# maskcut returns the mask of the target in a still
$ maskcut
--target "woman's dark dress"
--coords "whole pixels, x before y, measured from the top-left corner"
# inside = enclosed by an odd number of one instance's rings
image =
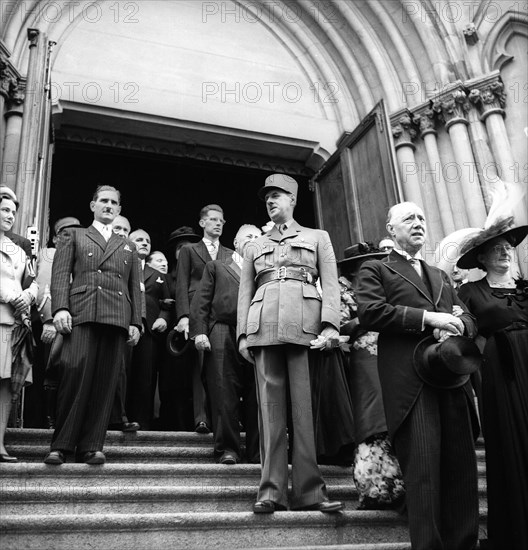
[[[491,288],[485,278],[477,282],[464,284],[459,291],[459,296],[477,318],[480,334],[486,338],[482,371],[482,390],[483,430],[485,439],[488,505],[488,538],[494,550],[526,550],[528,546],[528,290]]]

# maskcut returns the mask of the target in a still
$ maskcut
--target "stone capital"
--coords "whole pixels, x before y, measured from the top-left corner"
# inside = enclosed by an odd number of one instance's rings
[[[504,85],[497,74],[489,78],[485,79],[479,83],[472,83],[470,88],[469,99],[479,110],[481,114],[481,120],[484,121],[490,115],[496,113],[505,116],[504,108],[506,103],[506,93],[504,90]]]
[[[19,105],[23,100],[23,94],[21,94],[20,85],[20,75],[13,66],[4,52],[0,52],[0,95],[3,96],[6,102],[12,102]]]
[[[464,89],[460,85],[455,88],[440,94],[432,100],[432,109],[445,123],[446,129],[457,123],[469,124],[466,118],[466,113],[470,110],[471,104]]]
[[[429,106],[416,111],[413,118],[418,127],[420,131],[420,137],[423,139],[424,136],[432,133],[436,135],[435,122],[436,115],[432,108],[431,109]]]
[[[417,136],[417,132],[415,126],[411,113],[407,110],[402,110],[391,116],[391,128],[396,150],[397,149],[404,146],[411,147],[414,151],[415,147],[413,142]]]

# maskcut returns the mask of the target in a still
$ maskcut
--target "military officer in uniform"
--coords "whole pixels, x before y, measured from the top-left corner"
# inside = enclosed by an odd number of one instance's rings
[[[259,423],[262,473],[257,500],[253,507],[254,513],[269,513],[286,509],[288,480],[287,423],[287,387],[291,398],[293,431],[292,476],[293,485],[291,509],[336,512],[344,508],[342,503],[328,501],[325,484],[317,465],[314,436],[308,359],[309,347],[323,349],[337,344],[340,313],[339,308],[340,299],[335,258],[329,236],[325,231],[301,227],[292,217],[297,198],[298,185],[294,179],[281,173],[268,176],[258,196],[265,201],[268,213],[274,224],[270,231],[246,247],[239,291],[237,335],[240,353],[255,365],[259,411]],[[319,278],[322,289],[322,298],[315,285]]]

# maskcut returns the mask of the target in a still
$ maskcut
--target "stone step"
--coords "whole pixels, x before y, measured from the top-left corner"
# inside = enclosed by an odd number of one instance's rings
[[[212,434],[200,434],[193,432],[144,431],[132,432],[108,431],[106,436],[105,447],[117,445],[118,446],[160,446],[207,447],[212,446],[213,442]],[[6,430],[5,439],[6,445],[44,445],[49,447],[53,431],[42,429],[10,428]],[[241,443],[245,442],[245,434],[241,433]]]
[[[58,516],[38,515],[1,515],[2,550],[40,550],[51,547],[55,550],[126,548],[148,548],[179,550],[201,550],[217,548],[272,548],[321,546],[326,545],[378,543],[408,543],[408,534],[405,518],[392,511],[346,511],[336,514],[325,514],[318,512],[282,512],[269,515],[256,515],[251,512],[124,514],[98,514],[84,515],[70,514]],[[487,510],[481,509],[481,525],[485,524]]]
[[[59,466],[52,466],[41,463],[19,462],[15,464],[0,464],[0,487],[34,488],[61,485],[70,487],[101,486],[110,486],[120,488],[130,486],[212,486],[216,487],[233,486],[247,486],[256,487],[260,479],[260,465],[248,464],[229,465],[160,463],[146,464],[108,463],[104,465],[94,466],[83,464],[66,464]],[[319,467],[328,484],[352,484],[352,471],[351,467],[323,466]]]
[[[250,486],[216,486],[209,484],[198,486],[154,486],[150,485],[98,486],[78,486],[59,483],[54,486],[25,485],[25,487],[4,485],[0,488],[0,517],[6,514],[66,514],[125,513],[133,514],[146,513],[222,512],[249,511],[257,495],[258,485]],[[329,499],[344,501],[347,509],[356,510],[358,505],[358,495],[354,484],[328,484]],[[479,487],[481,506],[486,504],[486,489],[485,480],[480,480]]]

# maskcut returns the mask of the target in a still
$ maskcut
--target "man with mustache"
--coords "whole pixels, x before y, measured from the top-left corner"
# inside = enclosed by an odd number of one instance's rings
[[[253,507],[253,513],[271,513],[286,509],[288,503],[287,390],[291,399],[291,413],[293,428],[292,477],[291,509],[337,512],[345,508],[342,503],[328,501],[326,486],[317,465],[314,433],[308,358],[309,347],[317,349],[331,348],[338,339],[340,293],[338,283],[336,262],[328,232],[300,226],[292,217],[297,200],[298,185],[294,179],[284,174],[273,174],[267,178],[258,195],[265,202],[268,214],[273,222],[271,230],[246,246],[239,290],[237,334],[240,354],[255,365],[259,414],[262,471],[257,500]],[[322,299],[317,290],[316,283],[319,278],[322,289]]]
[[[74,228],[58,249],[54,257],[52,270],[51,295],[55,329],[65,336],[60,358],[61,376],[58,392],[58,406],[55,431],[52,438],[51,449],[43,462],[54,465],[64,464],[66,454],[75,454],[76,461],[91,464],[103,464],[106,459],[102,450],[126,344],[135,346],[139,340],[142,321],[139,259],[135,246],[131,241],[112,232],[112,223],[121,210],[119,192],[113,187],[104,185],[97,188],[90,205],[95,221],[87,228]]]
[[[389,433],[404,476],[410,535],[413,550],[472,550],[477,542],[479,517],[477,475],[474,440],[479,434],[470,382],[454,387],[426,384],[414,369],[418,344],[428,335],[440,342],[457,335],[476,336],[475,320],[458,297],[446,273],[427,264],[420,255],[426,236],[426,221],[422,209],[414,203],[404,202],[390,208],[386,228],[396,246],[385,259],[365,261],[359,272],[357,295],[359,320],[362,328],[379,332],[378,347],[378,366]]]

